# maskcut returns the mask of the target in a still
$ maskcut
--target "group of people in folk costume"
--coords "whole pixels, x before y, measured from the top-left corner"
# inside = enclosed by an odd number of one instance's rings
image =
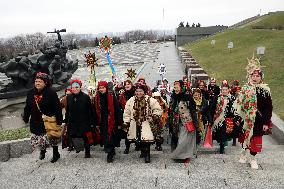
[[[116,83],[113,88],[105,81],[99,81],[96,90],[86,94],[81,90],[82,84],[80,80],[72,80],[66,91],[66,95],[59,100],[56,93],[50,87],[51,81],[46,73],[38,73],[35,78],[35,87],[28,93],[23,118],[24,122],[30,122],[31,142],[34,147],[40,146],[40,159],[45,159],[46,147],[50,144],[53,148],[53,156],[50,162],[56,162],[60,157],[58,146],[61,138],[47,137],[42,115],[55,116],[58,126],[65,122],[65,128],[63,134],[62,147],[68,147],[69,151],[76,147],[73,139],[78,138],[82,139],[85,152],[85,158],[91,158],[90,146],[99,143],[107,154],[107,162],[113,162],[116,153],[115,148],[120,146],[121,139],[125,139],[125,147],[124,154],[129,154],[131,144],[135,143],[135,150],[141,150],[140,157],[145,159],[145,163],[150,163],[150,145],[155,144],[155,150],[162,151],[164,128],[168,128],[171,139],[172,160],[189,163],[190,159],[196,156],[197,146],[203,144],[206,137],[211,135],[220,144],[220,154],[224,154],[229,139],[233,139],[234,146],[237,138],[241,144],[243,149],[240,156],[239,163],[250,163],[252,169],[258,169],[256,154],[262,150],[262,136],[271,133],[272,99],[268,85],[264,83],[264,79],[259,60],[254,57],[248,61],[247,73],[248,82],[241,88],[238,81],[232,81],[231,87],[226,79],[222,82],[220,87],[216,85],[216,80],[212,77],[207,88],[205,81],[199,81],[194,88],[186,76],[181,80],[173,82],[173,91],[165,78],[160,85],[151,90],[142,76],[134,85],[131,80],[126,80],[122,83]],[[63,121],[62,108],[65,108],[65,117]]]

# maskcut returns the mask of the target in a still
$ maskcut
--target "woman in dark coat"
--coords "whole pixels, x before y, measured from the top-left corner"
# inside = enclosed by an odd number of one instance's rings
[[[185,163],[189,163],[190,158],[194,157],[196,154],[196,131],[198,124],[196,113],[196,105],[189,91],[184,91],[183,81],[174,81],[174,89],[171,98],[169,109],[169,124],[170,134],[172,135],[171,146],[173,152],[172,154],[172,158],[179,161],[181,160],[185,162]],[[192,130],[187,130],[187,125],[192,125]]]
[[[72,91],[72,94],[67,96],[67,102],[65,119],[68,126],[69,134],[72,138],[83,138],[85,151],[85,158],[90,158],[90,144],[93,144],[93,139],[91,131],[91,126],[95,126],[94,117],[94,112],[92,106],[90,97],[86,94],[81,91],[81,88],[82,84],[80,80],[72,80],[70,83]]]
[[[62,114],[59,99],[55,91],[50,88],[51,82],[48,75],[40,72],[36,74],[35,81],[35,88],[34,88],[28,92],[25,106],[23,115],[23,119],[26,123],[30,122],[30,130],[32,134],[31,137],[31,143],[33,147],[39,147],[41,151],[40,150],[40,155],[39,159],[41,160],[45,158],[46,149],[49,143],[53,148],[53,156],[51,160],[52,163],[56,162],[60,157],[58,150],[58,143],[62,140],[59,138],[47,137],[45,128],[44,123],[42,118],[42,114],[49,116],[56,116],[57,125],[62,125]]]
[[[99,82],[98,83],[98,87],[96,95],[94,101],[96,118],[96,125],[98,128],[99,126],[101,139],[103,143],[105,152],[107,153],[107,162],[109,163],[113,162],[113,160],[115,153],[115,147],[119,146],[120,140],[120,139],[118,135],[118,126],[121,126],[123,122],[122,119],[122,114],[117,100],[115,96],[112,92],[108,91],[108,83],[105,81],[101,81]]]

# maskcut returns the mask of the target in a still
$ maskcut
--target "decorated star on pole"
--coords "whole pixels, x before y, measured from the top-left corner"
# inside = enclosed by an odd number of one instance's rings
[[[129,77],[132,81],[136,76],[138,74],[134,71],[137,71],[134,69],[133,71],[132,67],[131,69],[127,69],[127,72],[125,73],[127,76],[128,79]]]

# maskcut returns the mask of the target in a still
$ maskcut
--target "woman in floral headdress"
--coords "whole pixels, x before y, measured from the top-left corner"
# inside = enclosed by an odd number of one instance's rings
[[[235,109],[235,113],[243,119],[242,133],[240,136],[239,140],[242,145],[242,152],[239,161],[241,163],[245,163],[249,162],[252,169],[258,169],[257,161],[255,157],[257,153],[261,152],[262,148],[262,136],[271,133],[271,128],[272,104],[272,100],[271,96],[270,89],[267,84],[263,83],[263,74],[261,69],[259,60],[253,57],[251,60],[248,60],[248,66],[246,67],[248,80],[248,83],[242,87],[242,88],[235,104],[234,105]]]
[[[233,132],[234,126],[235,128],[234,121],[234,116],[233,105],[235,98],[229,92],[229,87],[228,82],[229,81],[225,80],[222,82],[221,89],[221,94],[214,98],[210,108],[210,113],[211,123],[213,134],[213,139],[214,139],[219,143],[220,147],[220,154],[224,154],[224,148],[227,141],[231,136]]]

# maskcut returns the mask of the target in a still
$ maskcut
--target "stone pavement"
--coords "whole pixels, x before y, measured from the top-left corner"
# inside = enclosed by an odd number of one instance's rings
[[[156,151],[152,145],[151,149],[151,164],[145,164],[143,160],[139,158],[139,152],[134,151],[134,146],[131,147],[130,154],[127,155],[123,154],[124,148],[123,141],[121,142],[122,147],[116,149],[116,155],[114,163],[106,164],[106,155],[99,146],[92,147],[91,154],[93,158],[87,159],[84,158],[84,152],[77,153],[64,150],[60,150],[61,159],[52,165],[49,161],[52,155],[49,149],[45,160],[38,160],[39,151],[35,151],[31,154],[25,155],[19,158],[12,158],[6,162],[0,162],[0,188],[74,188],[258,188],[284,188],[284,146],[276,143],[274,139],[268,136],[264,136],[263,152],[256,156],[260,165],[260,170],[251,170],[248,164],[242,164],[238,163],[238,157],[240,150],[240,146],[232,147],[230,143],[226,150],[226,155],[217,154],[218,148],[217,144],[213,149],[207,149],[199,148],[198,156],[192,160],[188,167],[183,164],[175,163],[170,159],[170,147],[166,140],[163,146],[163,152]],[[140,74],[146,76],[146,81],[151,87],[160,76],[156,73],[157,67],[162,60],[168,69],[166,76],[172,85],[173,80],[180,79],[183,74],[181,65],[174,48],[173,42],[165,44],[160,44],[158,58],[155,62],[146,63]]]
[[[183,71],[183,68],[179,58],[178,55],[175,44],[172,42],[168,42],[166,43],[161,43],[158,50],[157,50],[159,53],[157,59],[145,65],[144,69],[141,71],[140,76],[144,76],[146,80],[146,82],[150,87],[154,87],[156,84],[156,80],[161,80],[161,76],[158,73],[158,66],[163,62],[166,67],[166,72],[164,78],[168,78],[167,79],[172,87],[174,81],[177,80],[182,79],[182,76],[185,75]]]
[[[93,157],[89,159],[84,159],[84,152],[77,153],[61,150],[61,159],[52,165],[49,161],[52,155],[50,149],[45,160],[37,160],[40,152],[36,151],[31,154],[25,155],[20,158],[12,158],[7,162],[0,162],[0,188],[67,188],[217,188],[283,188],[284,184],[284,146],[280,145],[264,145],[264,152],[258,155],[260,166],[260,170],[251,170],[248,164],[241,164],[237,162],[240,147],[226,147],[226,155],[215,154],[215,150],[200,150],[197,158],[192,160],[188,167],[183,164],[175,163],[170,159],[170,146],[164,143],[163,152],[155,151],[152,146],[151,153],[151,164],[145,164],[143,160],[139,158],[139,152],[134,151],[134,146],[131,147],[130,154],[127,155],[123,154],[124,146],[117,149],[114,163],[106,164],[106,155],[99,146],[92,147],[91,155]]]

